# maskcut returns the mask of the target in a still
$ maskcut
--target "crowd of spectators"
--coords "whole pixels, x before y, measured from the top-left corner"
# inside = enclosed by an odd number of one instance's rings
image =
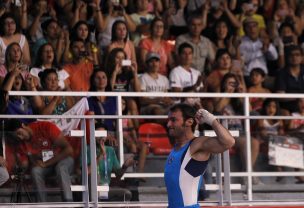
[[[71,109],[80,98],[52,96],[37,96],[32,98],[21,96],[6,96],[9,90],[50,91],[92,91],[103,92],[107,91],[124,92],[210,92],[233,93],[237,92],[264,93],[304,93],[304,59],[303,55],[304,45],[303,31],[304,27],[304,2],[299,0],[115,0],[2,0],[0,4],[0,66],[1,110],[2,114],[49,114],[60,115]],[[179,99],[148,97],[141,99],[128,97],[123,100],[125,107],[124,113],[131,115],[164,115],[171,104],[178,102],[186,102],[220,115],[243,115],[243,100],[226,98]],[[250,109],[253,114],[275,115],[303,115],[303,100],[293,99],[280,99],[275,102],[276,112],[267,111],[268,102],[258,97],[250,99]],[[136,142],[136,132],[142,120],[124,121],[126,143],[132,153],[141,154],[139,171],[143,171],[145,157],[143,151],[146,147],[142,144]],[[98,115],[117,113],[116,98],[101,96],[88,98],[89,110]],[[255,164],[260,144],[267,135],[265,131],[265,122],[261,121],[252,130],[262,132],[254,134],[252,142],[252,163]],[[280,126],[284,130],[274,134],[285,134],[290,130],[301,130],[303,124],[296,125],[286,121],[280,121]],[[116,120],[99,120],[111,134],[115,139]],[[228,128],[244,131],[242,120],[231,120]],[[240,139],[237,144],[243,159],[246,157],[244,140]],[[32,123],[31,119],[21,119],[24,124]],[[276,125],[276,121],[270,120],[267,125]]]

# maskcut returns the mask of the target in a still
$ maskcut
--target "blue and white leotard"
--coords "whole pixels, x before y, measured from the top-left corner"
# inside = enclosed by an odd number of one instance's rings
[[[193,140],[191,140],[180,149],[178,150],[173,149],[168,157],[166,162],[164,175],[165,183],[167,188],[169,208],[199,208],[198,199],[198,195],[199,189],[201,185],[202,180],[202,176],[205,172],[207,167],[208,161],[198,161],[191,158],[190,150],[189,146]]]

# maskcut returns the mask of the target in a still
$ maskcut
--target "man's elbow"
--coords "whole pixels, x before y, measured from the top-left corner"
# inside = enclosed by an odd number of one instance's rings
[[[225,143],[224,146],[224,147],[226,150],[229,149],[234,146],[235,142],[235,140],[232,136],[228,138],[227,138]]]

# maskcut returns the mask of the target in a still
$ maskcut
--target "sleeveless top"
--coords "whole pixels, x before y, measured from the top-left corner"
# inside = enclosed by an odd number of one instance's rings
[[[280,124],[280,122],[275,122],[277,123],[271,124],[267,121],[269,120],[264,119],[263,121],[263,125],[267,134],[278,135]]]
[[[178,150],[173,149],[168,157],[165,167],[164,178],[167,189],[168,196],[168,200],[169,208],[199,208],[198,199],[198,194],[202,181],[202,176],[205,172],[209,161],[198,161],[192,158],[190,152],[190,145],[193,140],[191,140],[180,149]]]
[[[56,105],[55,109],[53,110],[52,115],[61,115],[65,113],[68,109],[67,104],[65,97],[62,97],[62,102]],[[47,97],[44,97],[44,101],[45,105],[48,105],[50,102]]]
[[[5,54],[7,47],[7,46],[4,42],[3,38],[1,36],[0,38],[0,64],[4,64],[5,60]],[[22,33],[20,36],[19,44],[22,51],[23,49],[23,48],[25,44],[26,39],[24,35]]]
[[[103,32],[99,33],[98,38],[99,48],[102,49],[106,48],[109,44],[110,46],[111,41],[112,27],[115,22],[115,21],[120,20],[124,20],[124,18],[119,16],[120,17],[116,17],[108,16],[108,22],[107,22],[105,30]]]

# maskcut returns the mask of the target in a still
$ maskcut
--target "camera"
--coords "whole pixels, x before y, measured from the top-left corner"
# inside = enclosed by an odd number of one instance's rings
[[[79,56],[84,57],[90,56],[88,55],[90,54],[86,51],[80,51],[79,54]]]
[[[122,60],[122,66],[131,66],[131,60]]]
[[[120,5],[113,5],[113,10],[116,11],[123,11],[123,7]]]
[[[293,43],[293,37],[291,36],[284,36],[282,39],[283,43],[285,44],[289,44]]]

